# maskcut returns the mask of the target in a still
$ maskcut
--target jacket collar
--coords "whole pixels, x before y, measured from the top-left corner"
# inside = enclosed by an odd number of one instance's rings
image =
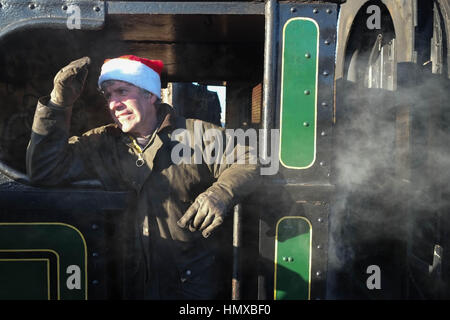
[[[175,124],[175,113],[173,109],[170,105],[163,103],[161,103],[158,110],[158,117],[159,121],[158,121],[160,124],[157,130],[157,134],[164,130],[167,129],[173,129]]]

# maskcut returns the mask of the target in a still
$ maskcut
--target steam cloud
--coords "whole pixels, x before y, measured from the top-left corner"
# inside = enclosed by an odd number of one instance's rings
[[[334,182],[337,188],[330,220],[328,298],[363,298],[354,291],[369,294],[364,282],[368,275],[364,272],[371,263],[380,266],[385,286],[400,284],[397,278],[405,274],[406,252],[432,258],[434,244],[440,243],[437,225],[440,215],[449,204],[449,191],[450,153],[449,136],[450,112],[448,104],[448,80],[441,76],[429,74],[418,83],[408,83],[395,91],[361,88],[358,84],[342,81],[337,82],[337,114],[335,142]],[[414,266],[408,264],[407,275],[414,278]],[[349,292],[343,292],[343,283],[352,286]],[[356,286],[348,284],[356,279]],[[417,244],[426,244],[419,248]]]

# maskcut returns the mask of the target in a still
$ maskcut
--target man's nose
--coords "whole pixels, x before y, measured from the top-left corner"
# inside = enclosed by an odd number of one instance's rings
[[[114,111],[119,110],[124,107],[124,105],[121,100],[117,99],[109,99],[109,107],[111,111]]]

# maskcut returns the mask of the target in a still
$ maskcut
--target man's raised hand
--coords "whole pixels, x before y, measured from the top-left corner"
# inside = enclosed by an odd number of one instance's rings
[[[54,78],[54,86],[50,96],[52,104],[59,106],[72,106],[79,97],[81,95],[88,72],[88,66],[90,63],[90,57],[83,57],[70,63],[59,71]]]

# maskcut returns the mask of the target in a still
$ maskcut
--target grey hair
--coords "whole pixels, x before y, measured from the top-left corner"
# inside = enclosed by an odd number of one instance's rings
[[[147,90],[146,90],[142,88],[138,87],[140,91],[141,94],[145,96],[147,96],[151,94],[155,95],[157,99],[155,103],[155,105],[160,105],[161,103],[161,98],[160,98],[156,95]]]

